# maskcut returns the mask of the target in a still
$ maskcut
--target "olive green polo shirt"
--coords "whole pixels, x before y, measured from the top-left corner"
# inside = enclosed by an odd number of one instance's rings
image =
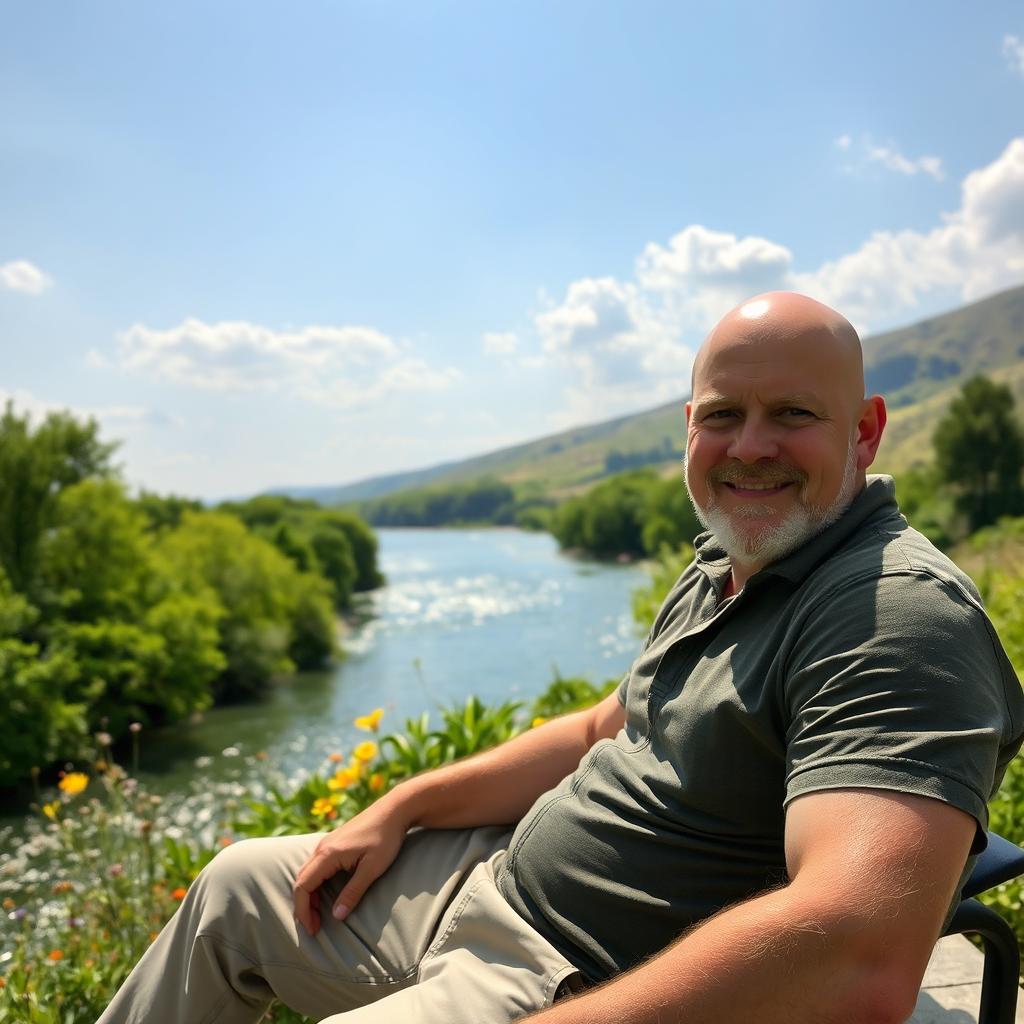
[[[968,812],[980,823],[976,849],[984,842],[987,801],[1021,742],[1024,714],[1021,688],[969,579],[906,522],[897,509],[891,479],[873,476],[841,519],[782,560],[756,573],[732,600],[719,600],[730,571],[729,560],[710,533],[697,538],[696,556],[662,606],[644,648],[620,686],[627,724],[615,739],[598,742],[571,776],[538,800],[516,830],[497,883],[506,900],[593,981],[609,976],[666,947],[683,930],[713,913],[785,880],[784,831],[786,804],[800,794],[836,788],[868,787],[934,797]]]

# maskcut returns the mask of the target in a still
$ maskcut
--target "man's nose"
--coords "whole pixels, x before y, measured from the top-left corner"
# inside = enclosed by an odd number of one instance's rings
[[[773,459],[778,457],[778,444],[770,425],[754,418],[746,418],[739,424],[732,437],[726,453],[729,457],[750,465],[762,459]]]

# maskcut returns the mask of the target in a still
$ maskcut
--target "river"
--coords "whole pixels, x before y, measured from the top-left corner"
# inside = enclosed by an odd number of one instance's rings
[[[384,707],[383,731],[397,731],[406,718],[462,701],[472,693],[489,702],[532,699],[550,683],[556,670],[563,675],[584,675],[596,682],[622,674],[639,647],[641,638],[630,614],[630,591],[646,582],[646,573],[637,565],[605,565],[562,556],[551,535],[510,530],[438,530],[380,529],[380,562],[388,583],[365,600],[363,621],[342,638],[347,655],[332,671],[303,674],[274,686],[259,702],[213,709],[194,722],[142,733],[140,776],[156,792],[177,792],[207,774],[212,781],[229,770],[232,757],[266,751],[268,761],[288,773],[321,764],[327,751],[350,748],[356,737],[352,719],[377,707]]]

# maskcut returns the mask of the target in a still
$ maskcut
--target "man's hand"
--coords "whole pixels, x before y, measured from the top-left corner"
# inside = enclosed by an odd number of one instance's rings
[[[332,914],[341,921],[354,909],[373,882],[383,874],[397,857],[408,830],[407,822],[385,801],[379,801],[323,837],[312,856],[300,870],[293,887],[295,916],[310,935],[316,935],[321,923],[320,886],[339,871],[349,872],[349,879],[333,905]]]

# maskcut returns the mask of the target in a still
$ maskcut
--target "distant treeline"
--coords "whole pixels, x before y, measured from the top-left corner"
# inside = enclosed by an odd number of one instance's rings
[[[276,676],[323,665],[338,652],[336,612],[348,606],[355,591],[377,586],[376,539],[368,527],[351,514],[281,498],[260,498],[207,511],[194,501],[145,493],[131,497],[111,461],[115,446],[100,440],[96,423],[53,412],[36,428],[9,404],[0,421],[0,717],[5,727],[0,750],[0,789],[54,762],[73,759],[92,746],[90,734],[126,735],[132,723],[151,724],[175,721],[214,703],[252,695]]]
[[[642,469],[619,474],[599,483],[582,496],[568,500],[557,507],[550,519],[550,529],[562,548],[580,550],[599,558],[613,558],[623,555],[638,557],[656,554],[663,548],[676,549],[692,541],[701,528],[691,505],[680,473],[666,479],[661,478],[651,469]]]
[[[361,503],[355,506],[361,516],[375,526],[394,527],[429,527],[471,525],[518,525],[537,529],[541,524],[537,517],[543,517],[547,503],[531,494],[518,494],[512,486],[494,478],[482,478],[473,481],[408,490]]]
[[[636,451],[622,452],[617,449],[613,449],[606,455],[604,464],[606,473],[617,473],[628,470],[666,462],[682,455],[679,449],[669,436],[663,436],[660,442],[647,449]]]

